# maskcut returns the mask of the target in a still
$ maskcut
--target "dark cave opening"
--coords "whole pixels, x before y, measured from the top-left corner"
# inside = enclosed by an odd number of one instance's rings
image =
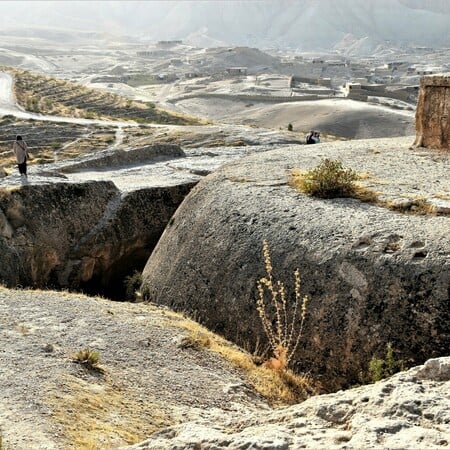
[[[133,293],[133,285],[138,288],[137,282],[154,247],[149,248],[140,248],[134,249],[117,260],[110,266],[102,270],[98,270],[90,280],[80,285],[80,290],[89,295],[97,295],[117,301],[135,301],[136,299]]]

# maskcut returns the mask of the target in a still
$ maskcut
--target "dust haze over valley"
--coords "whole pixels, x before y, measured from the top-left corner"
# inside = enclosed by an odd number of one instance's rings
[[[154,102],[166,108],[214,121],[261,126],[267,128],[284,128],[291,122],[296,131],[306,132],[311,128],[320,128],[323,133],[349,138],[393,136],[411,134],[418,80],[421,74],[447,71],[450,15],[445,1],[420,2],[409,0],[345,1],[305,1],[215,2],[84,2],[81,7],[75,2],[2,2],[0,63],[10,65],[117,93],[128,98]],[[349,95],[342,87],[348,82],[363,85],[362,95]],[[242,67],[242,74],[233,70]]]
[[[450,0],[187,0],[179,1],[0,1],[0,450],[75,450],[288,449],[450,449],[450,319],[449,314],[450,276]],[[312,170],[327,162],[346,169],[344,175],[355,180],[349,193],[316,197],[305,188]],[[19,174],[12,142],[22,135],[29,149],[28,177]],[[310,129],[320,133],[320,142],[307,146]]]

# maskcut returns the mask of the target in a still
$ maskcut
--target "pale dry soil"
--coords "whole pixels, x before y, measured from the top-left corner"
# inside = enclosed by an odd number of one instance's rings
[[[141,441],[163,427],[190,420],[202,420],[204,415],[222,417],[225,410],[235,412],[268,409],[267,405],[249,386],[244,376],[228,362],[216,354],[208,351],[181,347],[180,342],[190,333],[183,325],[186,321],[180,316],[169,311],[146,304],[123,303],[62,292],[15,290],[0,288],[0,430],[11,450],[54,449],[85,449],[112,448]],[[87,369],[73,359],[75,353],[86,348],[99,351],[101,371]]]

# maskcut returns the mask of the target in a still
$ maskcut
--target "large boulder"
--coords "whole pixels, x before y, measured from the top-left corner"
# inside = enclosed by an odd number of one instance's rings
[[[327,387],[334,388],[355,382],[373,356],[383,356],[388,341],[392,343],[396,356],[407,364],[420,363],[429,357],[444,355],[450,346],[449,287],[450,222],[447,213],[448,202],[441,192],[448,192],[448,159],[421,151],[408,150],[412,137],[291,147],[254,155],[229,164],[203,180],[194,188],[174,215],[145,267],[142,290],[147,299],[185,312],[232,340],[250,347],[265,338],[256,308],[256,281],[265,274],[262,247],[263,238],[269,242],[276,277],[288,282],[296,268],[300,269],[303,292],[309,295],[308,318],[302,342],[295,356],[295,368],[320,376]],[[354,199],[316,199],[303,194],[288,185],[288,176],[292,168],[311,169],[324,157],[340,159],[344,164],[365,175],[365,186],[379,192],[380,199],[408,213],[403,213]],[[434,214],[419,215],[423,203],[436,210]]]

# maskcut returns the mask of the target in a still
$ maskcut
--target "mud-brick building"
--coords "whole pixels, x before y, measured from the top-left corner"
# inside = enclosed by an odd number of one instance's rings
[[[450,73],[422,77],[421,79],[418,103],[416,113],[416,145],[450,151]]]

